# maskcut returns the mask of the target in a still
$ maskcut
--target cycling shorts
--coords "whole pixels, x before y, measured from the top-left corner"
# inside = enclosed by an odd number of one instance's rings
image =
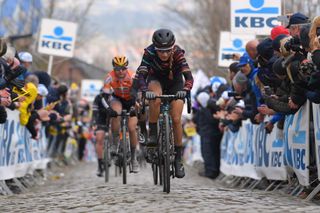
[[[96,119],[97,128],[96,131],[100,130],[107,131],[108,131],[109,124],[109,120],[108,116],[109,117],[106,112],[101,112],[100,110],[99,113]]]
[[[126,111],[129,112],[132,106],[133,108],[135,105],[135,101],[134,99],[126,100],[113,94],[112,95],[110,99],[110,103],[114,101],[117,101],[121,103],[122,107],[122,109],[128,110]]]
[[[175,95],[178,91],[182,91],[184,87],[184,83],[182,81],[180,82],[176,82],[173,84],[168,86],[167,82],[159,80],[159,79],[154,76],[148,76],[147,83],[148,84],[152,81],[156,81],[160,83],[162,89],[163,95]]]

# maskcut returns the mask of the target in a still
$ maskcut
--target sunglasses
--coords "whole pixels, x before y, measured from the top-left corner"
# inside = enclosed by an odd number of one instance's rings
[[[117,72],[127,70],[127,67],[114,67],[114,70]]]
[[[164,50],[159,49],[155,51],[158,51],[156,52],[163,53],[169,53],[173,50],[172,49],[168,49]]]

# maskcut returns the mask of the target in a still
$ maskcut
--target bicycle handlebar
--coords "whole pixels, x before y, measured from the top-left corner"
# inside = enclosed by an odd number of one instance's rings
[[[191,98],[190,91],[187,91],[187,94],[185,98],[182,98],[187,100],[187,111],[189,115],[191,112]],[[182,99],[180,98],[179,98],[175,95],[158,95],[154,97],[156,98],[173,100]],[[148,99],[144,97],[142,99],[142,113],[146,112],[145,111],[145,99]]]

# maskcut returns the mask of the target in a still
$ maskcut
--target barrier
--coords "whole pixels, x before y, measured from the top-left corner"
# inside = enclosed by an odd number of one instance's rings
[[[5,124],[0,125],[0,180],[5,180],[9,179],[22,177],[28,174],[32,174],[34,170],[39,169],[45,169],[47,164],[49,160],[46,149],[47,145],[47,141],[44,135],[44,129],[41,129],[40,138],[39,140],[32,140],[30,134],[25,127],[20,125],[19,120],[19,111],[11,111],[7,110],[8,118]]]
[[[314,125],[315,144],[316,156],[316,161],[318,173],[318,178],[320,181],[320,105],[318,104],[312,104],[313,111]]]
[[[309,180],[309,124],[310,104],[308,101],[296,114],[287,116],[285,121],[284,130],[274,129],[271,134],[266,134],[264,124],[256,125],[251,124],[249,120],[243,121],[242,126],[238,132],[234,133],[229,130],[225,132],[221,142],[221,165],[220,169],[222,173],[239,177],[248,177],[258,180],[264,177],[271,180],[286,180],[288,175],[292,175],[293,171],[297,176],[299,183],[303,186],[309,186]],[[315,109],[313,113],[319,113],[315,117],[318,123],[316,134],[320,135],[319,107],[317,104],[317,112]],[[317,161],[319,167],[320,163],[319,151],[317,147]],[[318,137],[318,145],[320,141],[320,137]]]

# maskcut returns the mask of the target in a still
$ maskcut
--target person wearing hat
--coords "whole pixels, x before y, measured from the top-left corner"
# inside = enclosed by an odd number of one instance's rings
[[[272,29],[270,33],[270,37],[273,41],[277,36],[282,35],[290,35],[290,33],[288,29],[283,26],[279,25],[281,26],[276,26],[273,28]]]
[[[261,94],[260,89],[258,85],[256,80],[257,78],[257,74],[259,70],[259,69],[254,67],[253,62],[247,53],[244,53],[242,57],[240,59],[239,63],[237,67],[240,67],[240,71],[246,76],[249,82],[250,86],[250,91],[252,91],[254,93],[256,104],[254,105],[259,106],[260,104]]]
[[[44,86],[46,85],[40,84],[39,83],[37,88],[38,90],[38,94],[35,101],[34,106],[34,107],[36,110],[41,109],[44,105],[44,99],[48,94],[48,89]]]
[[[295,36],[299,37],[300,35],[300,29],[302,25],[305,25],[310,23],[310,21],[308,17],[301,13],[297,12],[298,13],[294,13],[289,19],[289,23],[286,28],[288,28],[291,36]]]
[[[237,66],[237,68],[239,68],[241,72],[248,76],[250,79],[255,73],[253,71],[255,67],[254,64],[254,62],[250,57],[246,51],[241,57],[240,56],[239,62]]]
[[[220,143],[222,136],[222,134],[219,129],[219,120],[212,116],[220,109],[216,104],[214,107],[212,103],[216,103],[216,98],[210,96],[210,95],[207,91],[199,92],[195,98],[196,102],[198,102],[200,106],[195,115],[195,122],[197,126],[197,131],[200,136],[201,154],[203,158],[204,162],[204,170],[198,172],[199,176],[208,177],[206,178],[215,179],[219,175],[220,169]]]
[[[18,75],[18,79],[23,80],[30,74],[30,70],[32,65],[33,58],[31,54],[28,52],[19,52],[18,55],[19,60],[21,65],[27,70],[19,76]]]
[[[28,52],[20,52],[19,51],[18,56],[22,65],[28,70],[30,69],[32,65],[33,59],[32,55]]]

